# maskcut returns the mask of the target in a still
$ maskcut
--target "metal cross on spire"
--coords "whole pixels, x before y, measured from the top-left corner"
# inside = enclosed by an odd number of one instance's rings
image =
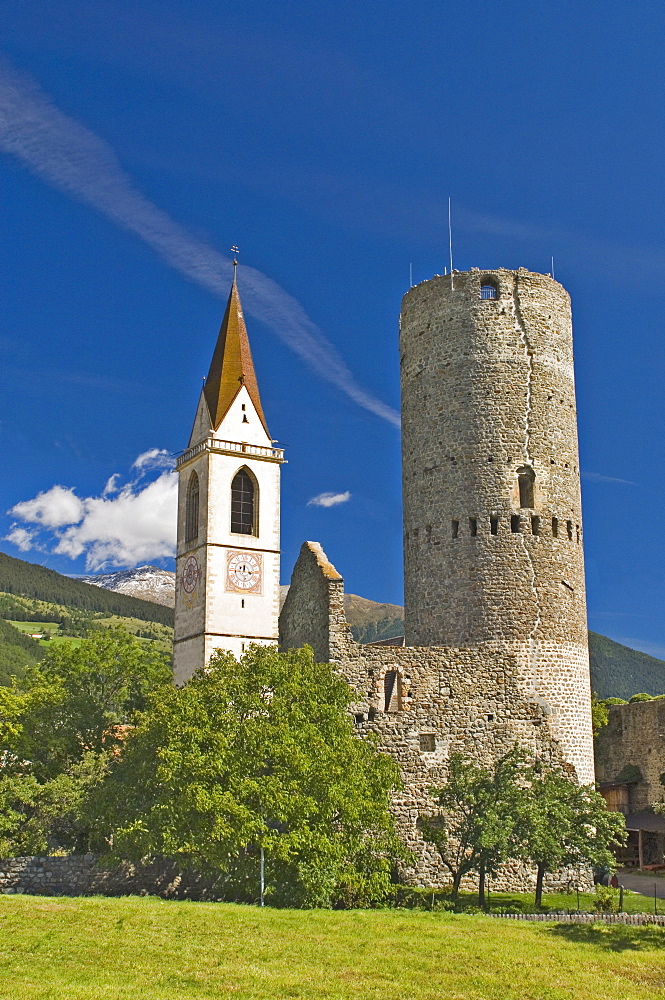
[[[235,283],[238,263],[239,248],[234,245],[229,249],[233,255],[234,279]]]

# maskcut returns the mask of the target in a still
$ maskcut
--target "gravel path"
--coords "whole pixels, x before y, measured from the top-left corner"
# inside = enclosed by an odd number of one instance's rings
[[[665,878],[661,877],[655,877],[649,873],[639,874],[629,870],[624,870],[617,873],[618,881],[627,889],[649,897],[653,900],[654,892],[654,884],[656,887],[656,896],[660,899],[665,899]]]

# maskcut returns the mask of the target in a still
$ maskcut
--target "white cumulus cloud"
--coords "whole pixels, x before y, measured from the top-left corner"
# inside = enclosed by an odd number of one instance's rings
[[[151,449],[138,457],[132,465],[135,475],[134,481],[119,485],[120,473],[111,476],[98,496],[77,497],[73,489],[57,485],[33,498],[14,505],[9,512],[16,519],[5,538],[23,552],[32,550],[45,551],[75,559],[85,555],[86,570],[94,572],[109,568],[123,568],[171,557],[175,554],[177,505],[177,474],[169,468],[173,464],[169,453],[162,449]],[[150,482],[145,481],[145,473],[161,470],[160,474]]]
[[[56,485],[47,491],[39,493],[35,498],[27,501],[20,502],[10,509],[9,513],[21,521],[40,525],[47,528],[57,528],[76,523],[81,520],[83,513],[83,502],[79,499],[71,488]]]
[[[38,548],[37,532],[25,528],[17,524],[12,525],[9,533],[5,538],[17,547],[20,551],[25,552]]]
[[[347,502],[352,497],[349,491],[339,493],[331,492],[323,492],[312,498],[308,501],[307,505],[328,508]]]

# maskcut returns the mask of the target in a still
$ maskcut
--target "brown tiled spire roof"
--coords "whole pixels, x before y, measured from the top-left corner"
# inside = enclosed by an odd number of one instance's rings
[[[234,272],[234,277],[230,293],[204,389],[205,398],[210,412],[213,429],[216,430],[229,409],[240,388],[244,384],[257,411],[265,430],[269,434],[262,406],[240,299]]]

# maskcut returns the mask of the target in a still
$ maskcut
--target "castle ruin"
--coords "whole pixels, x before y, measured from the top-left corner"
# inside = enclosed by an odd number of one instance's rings
[[[286,649],[310,644],[318,661],[334,663],[358,695],[352,711],[359,734],[375,733],[382,748],[398,760],[404,785],[393,801],[398,829],[415,856],[411,879],[436,885],[441,876],[437,852],[418,836],[417,818],[431,808],[430,787],[444,781],[450,751],[459,750],[488,765],[517,743],[533,757],[560,766],[586,784],[594,775],[571,317],[569,294],[551,277],[526,270],[472,271],[435,277],[410,289],[404,296],[400,324],[404,524],[405,638],[395,644],[358,645],[352,638],[343,610],[343,580],[316,541],[303,544],[279,620],[279,644]],[[268,436],[235,280],[187,452],[179,460],[180,483],[175,648],[176,680],[182,683],[218,646],[240,654],[249,641],[276,642],[279,589],[278,474],[283,455]],[[525,885],[524,872],[507,868],[502,883],[513,888]]]

